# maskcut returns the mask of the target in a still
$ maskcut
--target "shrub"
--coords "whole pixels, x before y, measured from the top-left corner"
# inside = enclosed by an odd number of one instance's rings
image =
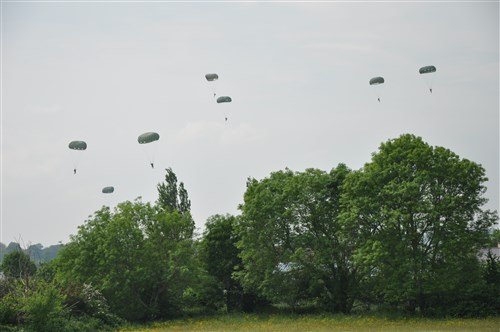
[[[24,304],[22,310],[25,314],[25,320],[28,329],[41,332],[63,331],[65,324],[69,317],[68,309],[64,305],[64,297],[59,290],[55,288],[53,284],[42,282],[40,282],[30,295],[24,298]]]

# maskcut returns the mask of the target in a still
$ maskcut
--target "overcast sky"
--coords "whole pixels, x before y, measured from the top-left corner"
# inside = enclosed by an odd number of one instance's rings
[[[188,191],[192,204],[192,213],[200,232],[208,216],[227,213],[238,214],[248,176],[260,179],[286,167],[298,172],[310,167],[328,171],[341,162],[353,169],[362,168],[381,143],[407,132],[420,136],[430,145],[447,147],[458,155],[482,164],[489,178],[487,195],[490,209],[499,208],[499,2],[427,2],[289,3],[241,2],[237,3],[197,2],[186,3],[136,2],[10,2],[2,2],[1,224],[1,242],[18,241],[48,245],[69,241],[70,234],[98,209],[141,196],[143,201],[156,201],[156,184],[164,180],[165,168],[170,166]],[[436,65],[432,95],[418,69],[426,65]],[[161,140],[148,146],[137,144],[138,135],[151,131],[159,133]],[[68,148],[69,141],[85,140],[89,148],[75,156]],[[213,97],[213,87],[219,95],[232,96],[233,103],[217,104]],[[376,89],[367,83],[373,76],[384,76],[385,84]],[[205,81],[205,73],[219,73],[219,80],[213,84]],[[109,196],[100,192],[104,186],[115,186],[115,192]],[[149,152],[154,155],[155,169],[149,167]],[[73,174],[75,160],[79,171]]]

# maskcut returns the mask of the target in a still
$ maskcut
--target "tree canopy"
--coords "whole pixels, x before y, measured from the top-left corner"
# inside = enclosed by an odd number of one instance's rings
[[[8,253],[0,265],[5,277],[0,279],[0,327],[18,325],[24,329],[42,331],[67,330],[97,330],[103,325],[116,327],[123,319],[130,321],[148,321],[175,317],[186,313],[224,311],[250,311],[262,309],[271,304],[293,310],[310,309],[339,313],[376,308],[427,315],[456,316],[498,315],[500,311],[500,262],[491,249],[498,242],[499,232],[493,227],[498,220],[497,212],[485,209],[486,175],[482,166],[440,146],[431,146],[415,135],[405,134],[382,143],[369,162],[354,172],[342,163],[329,171],[310,168],[299,172],[286,169],[273,172],[263,179],[248,178],[239,216],[217,214],[210,217],[201,236],[196,236],[188,191],[170,167],[166,169],[164,181],[156,186],[158,197],[156,202],[125,201],[112,208],[104,206],[87,219],[68,244],[50,247],[51,254],[62,247],[57,259],[42,265],[43,245],[36,244],[23,251],[19,244],[0,245]]]
[[[270,177],[262,180],[249,179],[241,208],[242,218],[239,225],[241,256],[246,269],[238,274],[245,287],[256,290],[271,301],[282,301],[294,306],[302,302],[319,298],[329,310],[349,312],[352,304],[352,286],[355,282],[355,274],[349,261],[350,252],[340,233],[339,212],[343,181],[350,171],[345,165],[341,164],[329,173],[315,169],[308,169],[302,173],[289,170],[273,172]]]
[[[346,179],[341,200],[343,206],[342,223],[345,230],[356,242],[354,260],[365,273],[365,277],[376,281],[375,293],[383,294],[386,301],[397,304],[403,304],[413,311],[417,305],[422,311],[427,308],[429,294],[445,293],[455,290],[467,280],[466,267],[476,261],[479,248],[486,243],[488,236],[487,232],[497,219],[496,213],[482,210],[486,200],[483,195],[486,189],[484,184],[487,180],[484,169],[480,165],[466,159],[462,159],[448,149],[430,146],[419,137],[407,134],[381,144],[379,150],[361,170],[352,173]]]

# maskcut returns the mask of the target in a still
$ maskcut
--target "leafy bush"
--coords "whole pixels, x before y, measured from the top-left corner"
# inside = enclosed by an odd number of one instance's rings
[[[20,320],[19,314],[21,311],[22,302],[21,304],[22,294],[19,282],[14,280],[11,283],[4,279],[0,283],[1,292],[0,295],[0,324],[15,324]]]
[[[20,328],[20,330],[41,332],[48,331],[72,331],[79,332],[112,329],[123,322],[110,312],[109,307],[101,293],[90,285],[75,287],[76,290],[72,293],[54,282],[49,282],[42,278],[33,278],[28,288],[20,279],[10,278],[0,281],[0,331],[16,330]],[[82,308],[86,310],[78,310]]]
[[[27,327],[35,331],[45,332],[60,331],[64,330],[65,322],[69,317],[68,309],[64,305],[64,297],[59,290],[55,288],[53,284],[42,282],[40,282],[32,292],[31,294],[23,299],[23,310]]]

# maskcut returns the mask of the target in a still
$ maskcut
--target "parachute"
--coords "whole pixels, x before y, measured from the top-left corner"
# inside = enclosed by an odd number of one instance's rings
[[[432,65],[428,65],[420,68],[419,71],[420,75],[425,74],[435,73],[436,71],[436,67]],[[424,79],[426,84],[429,89],[430,93],[432,93],[433,89],[433,85],[434,75],[424,75]]]
[[[151,166],[151,168],[154,168],[154,161],[155,151],[155,147],[153,144],[153,147],[149,147],[151,142],[152,143],[159,140],[159,134],[155,132],[146,132],[148,133],[141,134],[138,138],[138,143],[141,144],[146,144],[148,145],[147,152],[149,162]]]
[[[102,193],[109,194],[114,192],[114,187],[112,186],[107,186],[109,187],[105,187],[102,189]]]
[[[87,149],[87,143],[84,141],[71,141],[68,146],[72,153],[72,154],[73,170],[73,171],[76,176],[77,169],[80,162],[81,152]]]
[[[378,86],[379,86],[385,82],[384,78],[379,76],[380,77],[373,77],[369,82],[370,86],[376,86],[377,91],[377,98],[380,103],[380,87],[377,87]]]
[[[138,138],[139,145],[140,144],[145,144],[153,142],[159,140],[159,134],[154,132],[146,132],[148,133],[141,134]]]
[[[213,81],[218,80],[218,75],[215,73],[208,73],[210,74],[206,74],[205,77],[207,80],[208,81]]]
[[[383,77],[375,77],[371,79],[370,78],[369,84],[372,85],[376,85],[383,84],[385,81]]]
[[[227,96],[222,96],[217,98],[217,103],[225,103],[232,102],[232,101],[231,97]]]
[[[425,66],[420,68],[419,71],[420,74],[423,74],[436,72],[436,67],[431,65],[429,66]]]
[[[232,101],[231,97],[227,96],[222,96],[217,98],[217,102],[218,104],[223,103],[228,103],[232,102]],[[227,111],[224,112],[225,120],[226,122],[228,118]]]
[[[217,81],[219,77],[218,78],[218,74],[214,73],[209,73],[205,75],[206,80],[211,83],[210,84],[212,89],[213,97],[215,98],[216,94],[217,96],[216,90],[216,86],[215,81]]]
[[[69,143],[69,148],[73,150],[85,150],[87,149],[87,145],[86,142],[82,141],[73,141]]]

